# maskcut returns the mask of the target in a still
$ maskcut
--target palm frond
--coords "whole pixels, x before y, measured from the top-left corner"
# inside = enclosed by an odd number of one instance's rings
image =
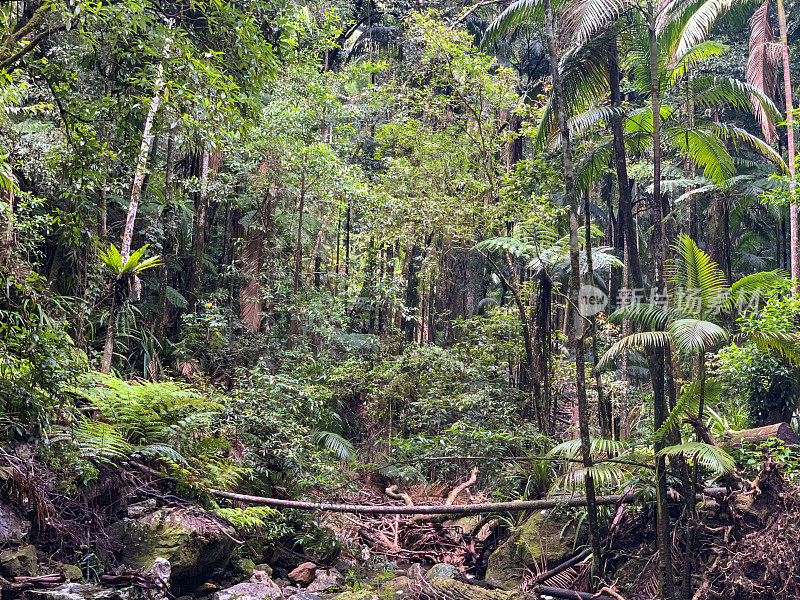
[[[685,415],[696,413],[699,407],[701,399],[700,391],[701,385],[701,381],[694,381],[683,386],[680,397],[675,406],[659,429],[654,432],[653,437],[655,441],[661,441],[678,426]],[[708,379],[705,383],[705,390],[704,397],[706,403],[712,404],[718,401],[722,393],[722,386],[716,379]]]
[[[590,450],[592,455],[596,457],[602,455],[609,456],[618,454],[627,448],[627,444],[622,441],[618,441],[605,438],[590,438]],[[547,454],[548,457],[555,457],[573,459],[581,457],[581,439],[575,439],[563,442],[551,449]]]
[[[618,309],[609,317],[609,321],[615,323],[620,323],[623,319],[627,319],[637,324],[644,325],[650,329],[661,330],[665,329],[670,322],[687,316],[684,312],[678,309],[658,304],[648,303],[633,303]]]
[[[758,89],[767,97],[774,97],[777,86],[777,66],[779,59],[779,54],[775,48],[773,31],[769,19],[769,8],[770,2],[766,0],[754,12],[749,21],[750,26],[749,51],[746,72],[746,79],[749,84]],[[764,138],[769,143],[774,143],[777,138],[777,131],[774,123],[762,106],[761,102],[753,99],[753,107],[756,118],[761,126]]]
[[[689,354],[695,354],[725,343],[729,336],[725,329],[712,322],[696,319],[681,319],[671,323],[666,329],[680,351]]]
[[[723,474],[729,473],[735,469],[736,463],[732,457],[719,447],[699,442],[694,441],[666,447],[659,452],[658,456],[665,457],[674,457],[681,456],[699,464],[716,473]]]
[[[705,39],[714,23],[738,1],[736,0],[707,0],[698,6],[687,7],[685,3],[681,6],[692,10],[673,11],[672,18],[682,21],[678,42],[675,49],[675,54],[681,56],[688,52],[692,47],[698,45]]]
[[[598,364],[598,369],[603,369],[607,367],[611,361],[621,354],[628,351],[652,348],[666,348],[670,346],[670,337],[668,333],[663,331],[652,331],[648,332],[638,332],[625,337],[615,343],[606,351]]]
[[[344,462],[352,462],[357,457],[357,452],[353,444],[338,433],[327,431],[316,431],[311,434],[311,437],[316,443],[330,451],[340,460]]]
[[[480,46],[485,47],[506,35],[515,28],[530,22],[544,23],[544,8],[543,3],[539,0],[517,0],[503,10],[487,29]]]

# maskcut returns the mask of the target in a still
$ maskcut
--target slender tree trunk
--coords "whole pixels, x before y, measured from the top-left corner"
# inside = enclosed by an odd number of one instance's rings
[[[160,103],[162,89],[164,84],[163,70],[164,64],[168,57],[173,36],[169,35],[165,41],[162,61],[157,68],[153,94],[142,132],[142,138],[131,191],[131,198],[127,214],[120,252],[124,266],[130,256],[130,252],[135,220],[146,171],[151,142],[151,131],[154,119]],[[113,355],[114,341],[114,323],[117,306],[116,297],[116,279],[111,285],[111,293],[112,299],[108,315],[106,338],[101,366],[101,373],[109,373]],[[102,228],[106,227],[105,207]]]
[[[203,270],[203,259],[205,252],[206,233],[208,226],[209,198],[207,191],[210,155],[208,144],[204,143],[202,154],[200,170],[200,190],[198,194],[192,241],[192,266],[187,290],[188,294],[189,308],[192,312],[196,310],[199,297],[201,293]]]
[[[790,69],[790,62],[787,35],[787,19],[784,0],[777,0],[777,7],[783,67],[783,75],[786,115],[787,133],[788,164],[790,175],[790,192],[791,200],[789,208],[790,234],[790,273],[794,283],[794,291],[797,295],[800,276],[800,267],[798,263],[798,220],[797,205],[795,199],[795,190],[796,186],[795,177],[795,148],[793,122],[793,102]]]
[[[155,116],[159,107],[164,80],[163,72],[164,64],[168,57],[172,40],[171,35],[166,38],[163,53],[163,59],[157,68],[153,94],[148,113],[145,120],[139,154],[137,160],[133,184],[131,190],[131,198],[127,215],[120,253],[124,264],[130,255],[130,251],[136,215],[144,181],[151,142],[151,130]]]
[[[596,315],[592,314],[590,318],[590,331],[592,338],[592,347],[593,365],[592,372],[595,382],[598,404],[599,419],[602,436],[608,438],[613,437],[613,413],[610,400],[605,397],[602,382],[601,373],[596,367],[599,360],[597,346],[597,330]],[[588,277],[590,285],[594,285],[594,276],[591,240],[590,196],[587,192],[584,206],[585,224],[586,254]]]
[[[174,211],[172,206],[175,153],[174,152],[174,132],[171,126],[168,137],[165,176],[164,207],[161,214],[162,226],[164,231],[163,250],[163,260],[159,270],[159,281],[158,306],[155,327],[156,338],[162,339],[167,320],[167,299],[166,291],[169,278],[169,271],[168,256],[173,252],[173,243]]]
[[[660,135],[660,99],[658,59],[659,53],[656,25],[656,10],[651,0],[647,4],[647,20],[649,44],[649,60],[651,87],[652,133],[653,143],[653,192],[651,202],[651,216],[653,228],[652,254],[654,259],[655,283],[657,293],[664,295],[665,290],[664,271],[666,252],[663,205],[661,191],[661,161],[662,153]],[[659,560],[661,569],[661,592],[665,598],[674,598],[674,587],[671,550],[671,537],[669,533],[669,515],[667,501],[666,463],[663,457],[657,460],[656,469],[657,491]],[[654,426],[657,430],[664,422],[667,416],[666,397],[664,387],[664,351],[660,349],[652,349],[647,355],[653,382],[654,402]],[[664,441],[658,441],[655,446],[656,452],[660,451]]]
[[[4,192],[7,199],[8,207],[8,217],[6,227],[3,252],[4,256],[0,257],[0,264],[7,266],[11,265],[13,253],[14,227],[14,201],[15,197],[13,188]]]
[[[565,198],[569,207],[570,267],[570,303],[575,311],[575,320],[576,332],[575,339],[576,391],[578,403],[579,423],[583,465],[586,470],[585,481],[590,544],[597,573],[601,573],[601,553],[596,500],[593,477],[590,472],[592,465],[588,401],[586,390],[584,349],[582,317],[576,309],[579,302],[580,275],[578,229],[578,206],[573,177],[573,162],[571,152],[570,132],[565,113],[563,90],[558,57],[556,53],[552,6],[549,0],[545,0],[546,34],[554,98],[561,137],[562,157],[564,172]]]
[[[630,282],[636,287],[641,287],[643,283],[632,209],[631,184],[628,177],[626,151],[624,143],[623,115],[615,115],[611,120],[612,128],[615,166],[619,191],[619,211],[618,218],[623,231],[625,242],[625,263],[629,271]],[[618,64],[618,50],[616,36],[608,46],[610,94],[612,106],[619,108],[622,103],[620,87],[620,74]]]

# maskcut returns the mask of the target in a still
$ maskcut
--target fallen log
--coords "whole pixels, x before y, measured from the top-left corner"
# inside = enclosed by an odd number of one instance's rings
[[[731,437],[722,444],[725,447],[729,447],[742,444],[752,444],[756,445],[771,439],[777,439],[789,444],[798,444],[800,441],[795,433],[787,423],[779,423],[750,429],[734,431],[730,430],[726,433]]]

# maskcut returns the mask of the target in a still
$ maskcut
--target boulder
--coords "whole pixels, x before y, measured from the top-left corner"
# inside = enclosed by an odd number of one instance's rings
[[[26,520],[12,507],[8,505],[0,503],[0,545],[5,546],[19,544],[25,541],[31,526],[30,522]]]
[[[254,572],[257,571],[266,573],[268,576],[272,577],[273,573],[272,567],[268,564],[264,563],[261,563],[254,566]]]
[[[221,522],[209,513],[199,510],[163,508],[147,513],[138,505],[133,505],[134,509],[128,517],[111,526],[110,531],[123,548],[121,562],[142,570],[150,570],[158,556],[168,560],[171,566],[171,576],[176,579],[196,576],[226,565],[236,544],[231,537],[234,533],[233,528]]]
[[[273,585],[258,583],[244,582],[216,592],[213,597],[214,600],[260,600],[282,598],[283,596],[282,591]]]
[[[421,580],[424,575],[420,564],[414,563],[408,568],[407,575],[410,580]]]
[[[64,576],[67,581],[73,582],[80,581],[83,577],[83,571],[79,566],[70,564],[65,564],[61,566],[60,571]]]
[[[235,561],[234,565],[236,569],[243,577],[248,579],[251,578],[254,573],[255,569],[255,563],[251,559],[245,558],[240,558]]]
[[[301,591],[290,596],[288,600],[322,600],[322,598],[317,594],[306,591]]]
[[[317,570],[314,580],[309,585],[307,589],[308,592],[324,592],[333,588],[340,588],[344,583],[344,577],[336,569],[330,568],[331,569]]]
[[[35,576],[37,573],[37,557],[36,548],[31,545],[18,548],[6,550],[0,553],[0,570],[4,576],[10,579],[19,576]]]
[[[411,580],[406,576],[401,576],[388,581],[382,584],[379,591],[379,600],[399,600],[412,597],[411,590],[410,592]]]
[[[424,576],[424,578],[428,581],[438,577],[442,577],[452,579],[461,579],[461,574],[455,566],[444,563],[437,563],[430,568]]]
[[[306,562],[301,564],[289,573],[288,578],[293,582],[308,585],[314,581],[316,574],[317,566],[312,562]]]
[[[546,510],[533,513],[524,523],[489,556],[485,578],[490,584],[507,590],[520,583],[526,567],[535,569],[545,564],[550,568],[557,566],[574,554],[573,543],[576,530],[563,519]]]

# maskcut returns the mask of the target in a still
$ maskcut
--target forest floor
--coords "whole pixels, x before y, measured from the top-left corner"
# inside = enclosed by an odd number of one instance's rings
[[[390,598],[422,600],[509,600],[516,598],[558,597],[559,590],[569,590],[575,597],[635,600],[659,597],[657,559],[648,507],[619,505],[606,543],[605,576],[592,584],[590,562],[578,540],[562,540],[572,534],[567,527],[544,526],[552,516],[532,514],[523,524],[508,528],[509,515],[393,515],[319,514],[318,525],[332,532],[339,543],[335,551],[315,553],[286,546],[260,551],[257,536],[232,528],[226,520],[205,511],[196,502],[179,498],[165,483],[132,470],[108,468],[102,472],[102,484],[75,496],[48,486],[32,462],[18,455],[7,454],[1,471],[6,495],[0,508],[0,540],[7,549],[0,556],[2,600],[20,597],[30,600],[126,600],[215,596],[214,600],[281,598],[297,600],[382,600]],[[778,463],[767,460],[757,477],[740,490],[704,498],[698,505],[693,538],[691,596],[696,600],[800,598],[800,558],[796,542],[800,535],[800,490],[783,479]],[[382,490],[374,481],[346,501],[374,505],[454,505],[486,501],[474,487],[476,470],[467,479],[450,486],[400,488],[392,485]],[[487,576],[493,558],[505,548],[515,560],[508,580],[499,582]],[[675,531],[674,561],[677,584],[687,559],[680,533]],[[89,545],[114,569],[98,573],[99,561],[86,560]],[[65,558],[84,550],[82,564],[68,565]],[[522,547],[531,544],[533,536],[540,549]]]

